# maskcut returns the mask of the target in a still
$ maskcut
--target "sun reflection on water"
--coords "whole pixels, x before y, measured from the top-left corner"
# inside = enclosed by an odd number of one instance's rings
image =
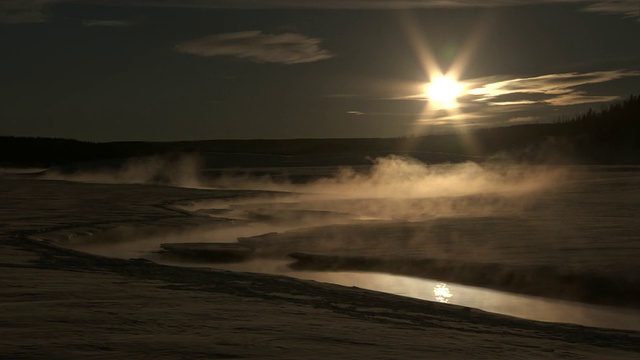
[[[436,300],[442,303],[449,303],[451,298],[454,297],[446,283],[437,283],[434,287],[433,291],[435,300]]]

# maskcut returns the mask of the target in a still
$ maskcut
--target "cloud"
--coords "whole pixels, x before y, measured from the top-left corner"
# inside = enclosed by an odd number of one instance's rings
[[[177,45],[174,50],[184,53],[206,57],[225,56],[241,58],[260,63],[271,63],[294,64],[315,62],[331,58],[336,56],[328,51],[320,48],[321,40],[294,33],[272,34],[264,34],[259,31],[247,31],[243,32],[229,33],[209,36]]]
[[[95,26],[104,27],[126,27],[131,26],[134,24],[128,21],[118,20],[83,20],[82,23],[83,26],[91,27]]]
[[[515,117],[508,119],[507,123],[514,124],[531,123],[537,120],[539,120],[539,118],[535,116],[524,116],[520,117]]]
[[[505,106],[524,105],[530,105],[537,104],[542,102],[544,101],[526,100],[518,100],[514,101],[503,101],[491,102],[490,105],[497,106]]]
[[[640,2],[633,0],[612,0],[608,1],[601,1],[597,2],[587,5],[584,9],[585,11],[609,14],[620,14],[626,17],[633,18],[638,18],[640,21]]]
[[[548,104],[556,106],[563,106],[576,105],[590,103],[610,102],[619,99],[619,96],[592,96],[584,95],[584,92],[575,92],[568,94],[559,96],[546,101]]]
[[[40,23],[48,21],[48,17],[45,10],[45,6],[51,2],[51,0],[2,0],[0,8],[0,24],[38,23]]]
[[[584,4],[583,10],[595,12],[624,14],[631,16],[637,16],[638,12],[637,0],[611,0],[607,1],[585,0],[486,0],[482,1],[476,0],[158,0],[154,1],[144,0],[120,0],[117,5],[128,5],[158,7],[183,7],[206,8],[306,8],[335,9],[382,9],[415,8],[467,8],[471,7],[478,8],[517,6],[544,4],[563,4],[572,3],[578,5]],[[114,0],[70,0],[70,1],[109,4]]]
[[[437,115],[426,118],[422,118],[417,121],[421,123],[442,124],[448,124],[453,121],[463,121],[485,119],[491,117],[491,114],[473,113],[462,113],[450,114],[446,113],[442,115]]]
[[[506,106],[511,105],[544,104],[544,103],[556,106],[564,106],[588,103],[613,101],[619,97],[613,96],[587,96],[585,92],[576,90],[578,86],[607,82],[628,77],[640,76],[640,71],[614,70],[585,73],[573,73],[552,74],[534,77],[495,81],[496,77],[471,81],[476,84],[483,84],[468,91],[469,94],[478,97],[473,101],[480,102],[485,102],[491,105],[499,105]],[[518,95],[518,99],[514,99],[513,95]],[[504,100],[507,96],[510,100]],[[542,94],[546,98],[541,98]]]
[[[420,8],[479,8],[502,7],[547,4],[560,4],[573,3],[577,5],[583,5],[582,11],[622,15],[626,17],[640,17],[640,11],[637,0],[615,0],[605,1],[583,0],[452,0],[184,0],[180,1],[172,0],[163,0],[155,3],[162,6],[192,7],[231,8],[299,8],[332,9],[397,9]],[[144,0],[130,0],[123,2],[154,7],[154,3]],[[101,0],[105,3],[111,0]]]
[[[122,0],[118,1],[108,0],[3,0],[0,9],[0,23],[35,23],[49,21],[45,9],[47,5],[64,2],[69,3],[119,6],[186,8],[241,9],[303,8],[316,9],[396,9],[419,8],[474,8],[507,7],[546,4],[565,4],[570,3],[582,6],[581,11],[620,15],[624,17],[635,17],[640,19],[640,7],[637,0],[615,0],[605,1],[583,0],[487,0],[483,1],[475,0],[158,0],[154,1],[144,0]]]
[[[41,23],[48,22],[52,17],[50,10],[51,7],[61,3],[91,3],[90,1],[76,0],[0,0],[0,24],[18,24]],[[130,22],[117,20],[82,20],[83,26],[105,26],[116,27],[133,25]],[[109,4],[105,2],[97,1],[99,3]]]

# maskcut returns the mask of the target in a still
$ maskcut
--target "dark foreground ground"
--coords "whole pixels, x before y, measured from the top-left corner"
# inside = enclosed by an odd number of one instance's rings
[[[269,359],[363,359],[416,359],[423,358],[446,359],[636,359],[640,357],[640,333],[536,322],[494,315],[472,309],[428,302],[358,289],[265,275],[170,267],[139,260],[118,260],[83,254],[32,240],[37,234],[56,232],[93,232],[127,224],[165,226],[169,229],[211,223],[211,218],[194,216],[172,208],[172,204],[197,199],[242,196],[247,192],[192,190],[158,186],[85,184],[55,181],[0,179],[0,359]]]

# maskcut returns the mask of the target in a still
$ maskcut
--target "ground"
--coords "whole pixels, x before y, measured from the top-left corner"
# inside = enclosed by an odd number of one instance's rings
[[[227,359],[242,358],[265,359],[311,359],[324,358],[347,359],[416,359],[420,358],[449,359],[557,359],[635,359],[640,357],[640,333],[536,322],[495,315],[472,309],[423,301],[364,290],[267,275],[171,267],[140,260],[111,259],[77,252],[35,240],[39,234],[86,232],[126,224],[152,224],[173,227],[201,225],[212,221],[207,217],[192,216],[172,207],[173,203],[225,196],[240,196],[243,192],[195,190],[156,186],[83,184],[70,182],[0,179],[0,316],[0,359],[148,359]]]

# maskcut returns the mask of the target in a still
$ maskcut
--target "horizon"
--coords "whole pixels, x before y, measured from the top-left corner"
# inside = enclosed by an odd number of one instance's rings
[[[462,1],[440,2],[425,0],[408,1],[400,8],[391,0],[365,1],[242,1],[205,0],[146,2],[131,0],[112,5],[107,1],[70,0],[45,0],[38,2],[10,2],[0,9],[1,45],[9,50],[3,58],[1,91],[4,95],[0,136],[65,138],[88,142],[331,139],[394,138],[461,133],[468,130],[526,124],[549,123],[577,116],[591,108],[597,111],[637,93],[640,86],[640,48],[632,45],[640,35],[640,4],[635,0],[611,2],[582,0],[571,1],[549,0],[542,4],[526,0],[475,2]]]
[[[563,124],[567,122],[580,122],[582,117],[586,116],[590,113],[598,117],[605,115],[616,106],[624,106],[628,102],[639,101],[640,95],[631,94],[629,97],[601,106],[601,110],[594,110],[591,108],[584,112],[570,116],[556,119],[550,122],[521,123],[509,124],[500,124],[496,126],[468,128],[455,128],[447,129],[441,132],[420,134],[411,134],[399,136],[359,137],[322,137],[278,138],[206,138],[190,140],[118,140],[96,141],[67,137],[32,136],[26,135],[0,135],[0,138],[30,139],[37,140],[55,140],[72,141],[97,144],[124,143],[169,143],[192,142],[227,141],[291,141],[314,140],[401,140],[423,138],[434,136],[454,136],[463,134],[482,133],[483,130],[515,128],[522,127],[553,125]]]

